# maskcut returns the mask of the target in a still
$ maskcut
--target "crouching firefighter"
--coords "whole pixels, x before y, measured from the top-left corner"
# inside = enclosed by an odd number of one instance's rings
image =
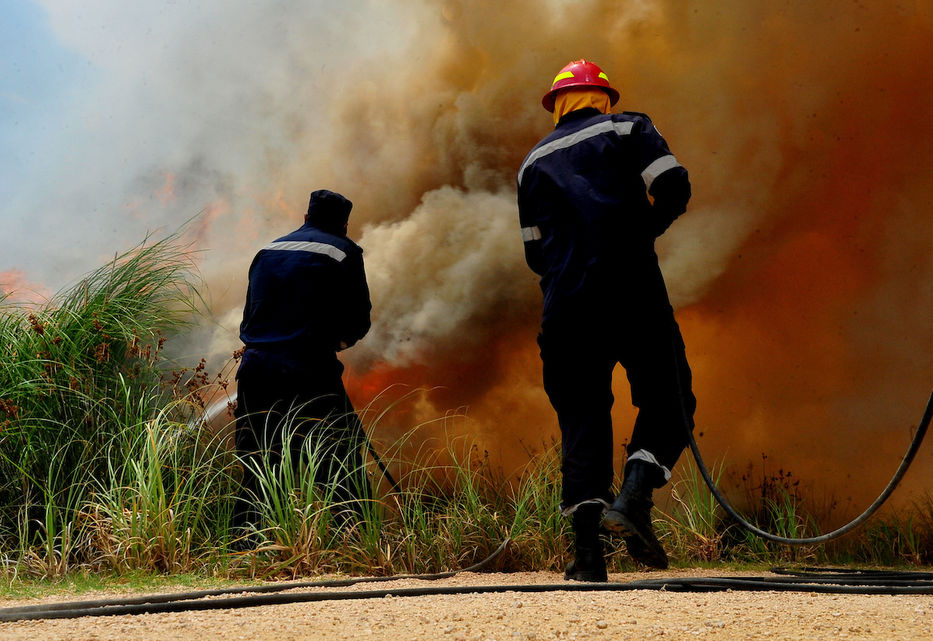
[[[647,115],[633,112],[608,113],[620,96],[597,65],[581,59],[562,68],[541,102],[553,115],[555,129],[529,152],[518,172],[518,207],[527,265],[542,278],[543,310],[539,344],[543,367],[543,386],[558,417],[562,447],[562,512],[572,517],[575,556],[564,572],[566,580],[607,581],[607,571],[600,538],[600,525],[623,538],[634,561],[655,568],[667,568],[667,554],[654,532],[650,515],[653,491],[666,483],[687,441],[685,422],[692,429],[696,401],[691,390],[691,374],[654,247],[655,240],[684,212],[691,193],[687,174]],[[620,494],[613,498],[612,374],[617,362],[624,366],[638,413],[628,447]]]
[[[291,457],[292,469],[297,470],[303,448],[313,456],[314,480],[331,497],[339,524],[352,522],[363,515],[363,502],[370,496],[363,458],[364,431],[342,383],[343,366],[336,353],[358,342],[369,331],[371,306],[361,248],[346,236],[352,203],[341,195],[324,189],[312,192],[303,227],[264,246],[252,261],[240,337],[245,347],[237,374],[236,447],[244,465],[244,478],[232,519],[235,529],[258,524],[259,515],[254,500],[263,494],[255,469],[262,469],[264,455],[273,466],[285,456]],[[249,537],[249,529],[239,533]]]

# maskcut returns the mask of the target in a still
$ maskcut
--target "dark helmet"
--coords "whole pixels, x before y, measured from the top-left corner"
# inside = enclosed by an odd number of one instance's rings
[[[327,232],[337,234],[343,234],[352,208],[352,202],[340,194],[332,191],[321,189],[311,193],[309,202],[308,211],[305,219],[308,224]]]

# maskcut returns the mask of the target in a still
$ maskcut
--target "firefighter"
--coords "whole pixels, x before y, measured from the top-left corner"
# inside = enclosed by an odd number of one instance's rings
[[[652,567],[667,568],[668,558],[651,525],[652,491],[664,485],[687,442],[685,423],[692,429],[696,401],[691,390],[691,373],[654,248],[656,240],[686,208],[691,192],[687,174],[647,115],[634,112],[608,113],[621,96],[598,65],[582,59],[564,66],[541,101],[552,115],[556,128],[530,151],[518,171],[518,205],[526,262],[539,275],[543,298],[542,324],[538,340],[543,366],[543,385],[560,423],[562,450],[562,513],[572,517],[574,557],[565,570],[566,580],[607,581],[607,572],[598,527],[622,536],[634,561]],[[620,494],[613,498],[612,372],[618,362],[624,367],[638,412],[628,447]]]
[[[264,246],[252,261],[240,335],[245,347],[237,375],[236,448],[244,464],[243,484],[234,510],[233,527],[258,526],[258,512],[253,500],[263,494],[255,470],[267,455],[272,465],[288,455],[297,470],[302,448],[315,453],[314,480],[330,492],[341,524],[362,516],[362,502],[370,495],[362,458],[363,429],[345,390],[341,376],[344,368],[336,353],[358,342],[369,331],[371,306],[361,248],[346,236],[352,203],[342,195],[325,189],[312,192],[303,227]],[[252,543],[248,529],[241,532]],[[282,452],[287,441],[290,452]],[[292,432],[290,441],[282,436]]]

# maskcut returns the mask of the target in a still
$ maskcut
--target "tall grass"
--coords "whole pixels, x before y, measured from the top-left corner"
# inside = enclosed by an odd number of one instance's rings
[[[232,449],[229,424],[217,427],[195,419],[203,409],[202,387],[210,382],[204,363],[175,373],[162,357],[163,341],[186,324],[200,301],[191,256],[175,237],[128,251],[43,306],[26,308],[0,301],[0,557],[3,579],[24,575],[61,576],[78,568],[107,572],[195,572],[233,576],[296,576],[329,572],[383,574],[436,572],[467,566],[488,555],[507,535],[513,542],[489,569],[559,571],[567,557],[570,520],[559,516],[560,484],[559,444],[552,443],[529,455],[523,471],[506,480],[479,446],[462,435],[465,416],[456,412],[413,427],[398,440],[376,444],[399,485],[393,490],[371,460],[365,465],[375,494],[363,504],[364,519],[350,525],[336,517],[342,509],[329,489],[315,484],[315,471],[324,456],[309,438],[299,459],[237,459]],[[818,561],[933,564],[933,494],[906,510],[874,521],[842,545],[800,549],[766,543],[745,534],[724,517],[691,461],[684,460],[655,513],[657,529],[675,564],[707,563],[722,560],[765,562]],[[797,481],[783,471],[771,475],[763,468],[759,478],[746,477],[746,509],[759,526],[789,537],[813,534],[822,517],[802,498]],[[250,534],[256,545],[243,551],[229,521],[243,465],[252,465],[260,477],[259,520]],[[375,401],[360,411],[367,433],[383,433],[379,424],[401,404],[416,400],[421,391],[411,391],[376,409]],[[609,542],[614,570],[633,568],[619,540]],[[716,480],[728,477],[725,461],[713,466]]]
[[[746,502],[752,509],[749,521],[764,531],[788,538],[803,538],[815,535],[818,531],[817,520],[813,513],[812,500],[809,508],[803,496],[801,483],[792,473],[781,468],[774,472],[767,472],[767,455],[762,455],[762,471],[756,480],[749,470],[742,478],[745,482]],[[734,554],[761,561],[793,562],[816,561],[819,557],[819,549],[811,545],[787,545],[766,540],[743,529],[734,529],[732,541]]]
[[[560,514],[561,487],[560,458],[560,444],[555,442],[546,447],[539,453],[532,456],[519,478],[509,499],[510,535],[514,542],[513,561],[517,567],[545,569],[554,571],[562,569],[565,562],[570,528],[569,520]]]
[[[214,557],[229,537],[228,527],[232,506],[230,497],[236,481],[235,458],[229,450],[227,434],[208,431],[200,422],[174,420],[175,416],[187,414],[186,401],[173,401],[140,429],[126,438],[115,439],[105,455],[108,462],[108,475],[95,481],[90,501],[81,508],[83,557],[97,568],[113,571],[144,570],[159,572],[183,571]]]
[[[725,551],[724,538],[730,527],[724,520],[724,512],[709,489],[692,459],[687,459],[681,464],[678,475],[670,487],[670,510],[659,509],[659,529],[661,538],[666,540],[670,546],[687,558],[704,561],[716,561],[721,559]],[[711,477],[718,485],[722,479],[723,467],[721,462],[713,466]]]
[[[108,476],[110,461],[103,454],[114,447],[125,452],[135,433],[166,403],[157,364],[167,333],[184,326],[198,298],[190,252],[173,236],[158,242],[146,242],[123,254],[40,307],[23,307],[4,303],[0,311],[0,461],[0,538],[8,548],[14,540],[23,551],[37,540],[43,542],[44,552],[32,555],[52,573],[65,571],[76,540],[74,531],[79,508],[89,500],[94,481]]]
[[[412,451],[405,451],[429,428],[453,420],[450,416],[416,426],[384,451],[382,461],[400,473],[397,490],[362,501],[361,520],[339,518],[347,506],[338,503],[331,489],[314,484],[316,471],[327,454],[320,450],[313,439],[306,439],[298,467],[286,457],[248,461],[259,475],[262,496],[256,498],[262,515],[255,532],[262,540],[255,553],[268,555],[264,573],[295,575],[332,571],[370,574],[431,573],[469,565],[488,554],[507,535],[506,500],[485,457],[479,456],[477,449],[460,437],[445,440],[441,448],[415,446]],[[382,473],[372,460],[366,464],[371,487],[379,487]],[[281,451],[288,451],[294,428],[291,424],[283,431]],[[403,450],[408,456],[403,460],[399,455]],[[367,407],[361,414],[372,416]]]
[[[340,533],[334,518],[342,513],[348,506],[338,505],[334,487],[323,486],[314,482],[322,465],[326,465],[323,440],[308,438],[302,442],[298,461],[289,456],[270,456],[268,452],[272,444],[266,443],[266,454],[259,458],[251,458],[240,463],[252,469],[259,481],[259,495],[254,497],[259,520],[252,524],[253,533],[236,533],[241,537],[248,537],[260,543],[259,550],[271,553],[266,573],[273,573],[284,568],[293,575],[338,569],[331,552]],[[292,441],[298,438],[296,431],[302,407],[292,408],[286,415],[278,450],[282,452],[292,452]]]

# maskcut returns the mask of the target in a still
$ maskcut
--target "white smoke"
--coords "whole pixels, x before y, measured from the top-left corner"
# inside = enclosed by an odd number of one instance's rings
[[[509,308],[525,308],[534,302],[536,294],[535,279],[528,273],[526,278],[511,276],[525,273],[513,193],[468,192],[448,187],[425,193],[421,204],[403,221],[366,227],[361,239],[374,306],[375,326],[353,357],[361,361],[383,359],[391,363],[404,364],[426,351],[442,350],[452,343],[467,349],[486,337],[481,329],[493,323],[496,315],[510,317]]]
[[[714,282],[725,270],[731,258],[748,236],[748,222],[751,216],[743,211],[723,209],[718,211],[702,210],[689,212],[677,220],[670,230],[659,239],[657,246],[672,305],[676,308],[689,305],[700,300]]]
[[[278,196],[297,207],[313,186],[314,176],[287,188],[277,180],[276,168],[302,162],[313,153],[314,132],[328,130],[324,115],[335,88],[345,84],[348,51],[358,60],[380,50],[390,54],[403,45],[408,29],[396,12],[380,3],[363,0],[335,3],[322,0],[232,4],[223,0],[128,3],[117,0],[93,0],[77,3],[41,0],[55,34],[92,68],[93,83],[72,94],[56,138],[43,152],[41,175],[19,188],[16,200],[0,205],[3,220],[11,222],[6,239],[32,239],[30,243],[10,242],[0,269],[25,268],[28,279],[56,289],[140,241],[149,231],[168,233],[201,210],[222,203],[227,209],[221,228],[213,227],[201,246],[211,250],[205,258],[209,272],[241,272],[248,260],[243,253],[260,239],[293,228],[301,219],[286,220],[270,203]]]
[[[533,138],[521,137],[527,121],[543,133],[548,117],[533,101],[516,101],[516,87],[540,85],[521,69],[540,65],[529,58],[513,68],[492,63],[476,45],[493,51],[504,45],[468,5],[409,2],[401,8],[366,0],[345,3],[288,1],[234,5],[220,0],[131,4],[110,0],[68,3],[42,1],[55,34],[93,67],[97,81],[75,95],[66,117],[68,136],[57,144],[36,184],[24,185],[15,207],[24,212],[10,236],[42,239],[30,246],[13,242],[0,268],[26,269],[25,278],[54,290],[138,242],[149,232],[166,233],[203,210],[196,236],[214,322],[192,333],[183,350],[221,362],[239,345],[237,332],[249,261],[259,245],[298,226],[308,192],[322,186],[342,191],[356,203],[351,225],[364,248],[374,305],[372,334],[346,356],[361,367],[377,361],[402,364],[467,343],[481,344],[500,322],[511,324],[537,310],[540,294],[523,261],[513,186],[515,169]],[[742,238],[733,218],[708,215],[673,229],[669,263],[676,274],[675,300],[693,301],[734,246],[723,242],[696,253],[696,235]],[[641,20],[652,14],[642,7],[634,16]]]

